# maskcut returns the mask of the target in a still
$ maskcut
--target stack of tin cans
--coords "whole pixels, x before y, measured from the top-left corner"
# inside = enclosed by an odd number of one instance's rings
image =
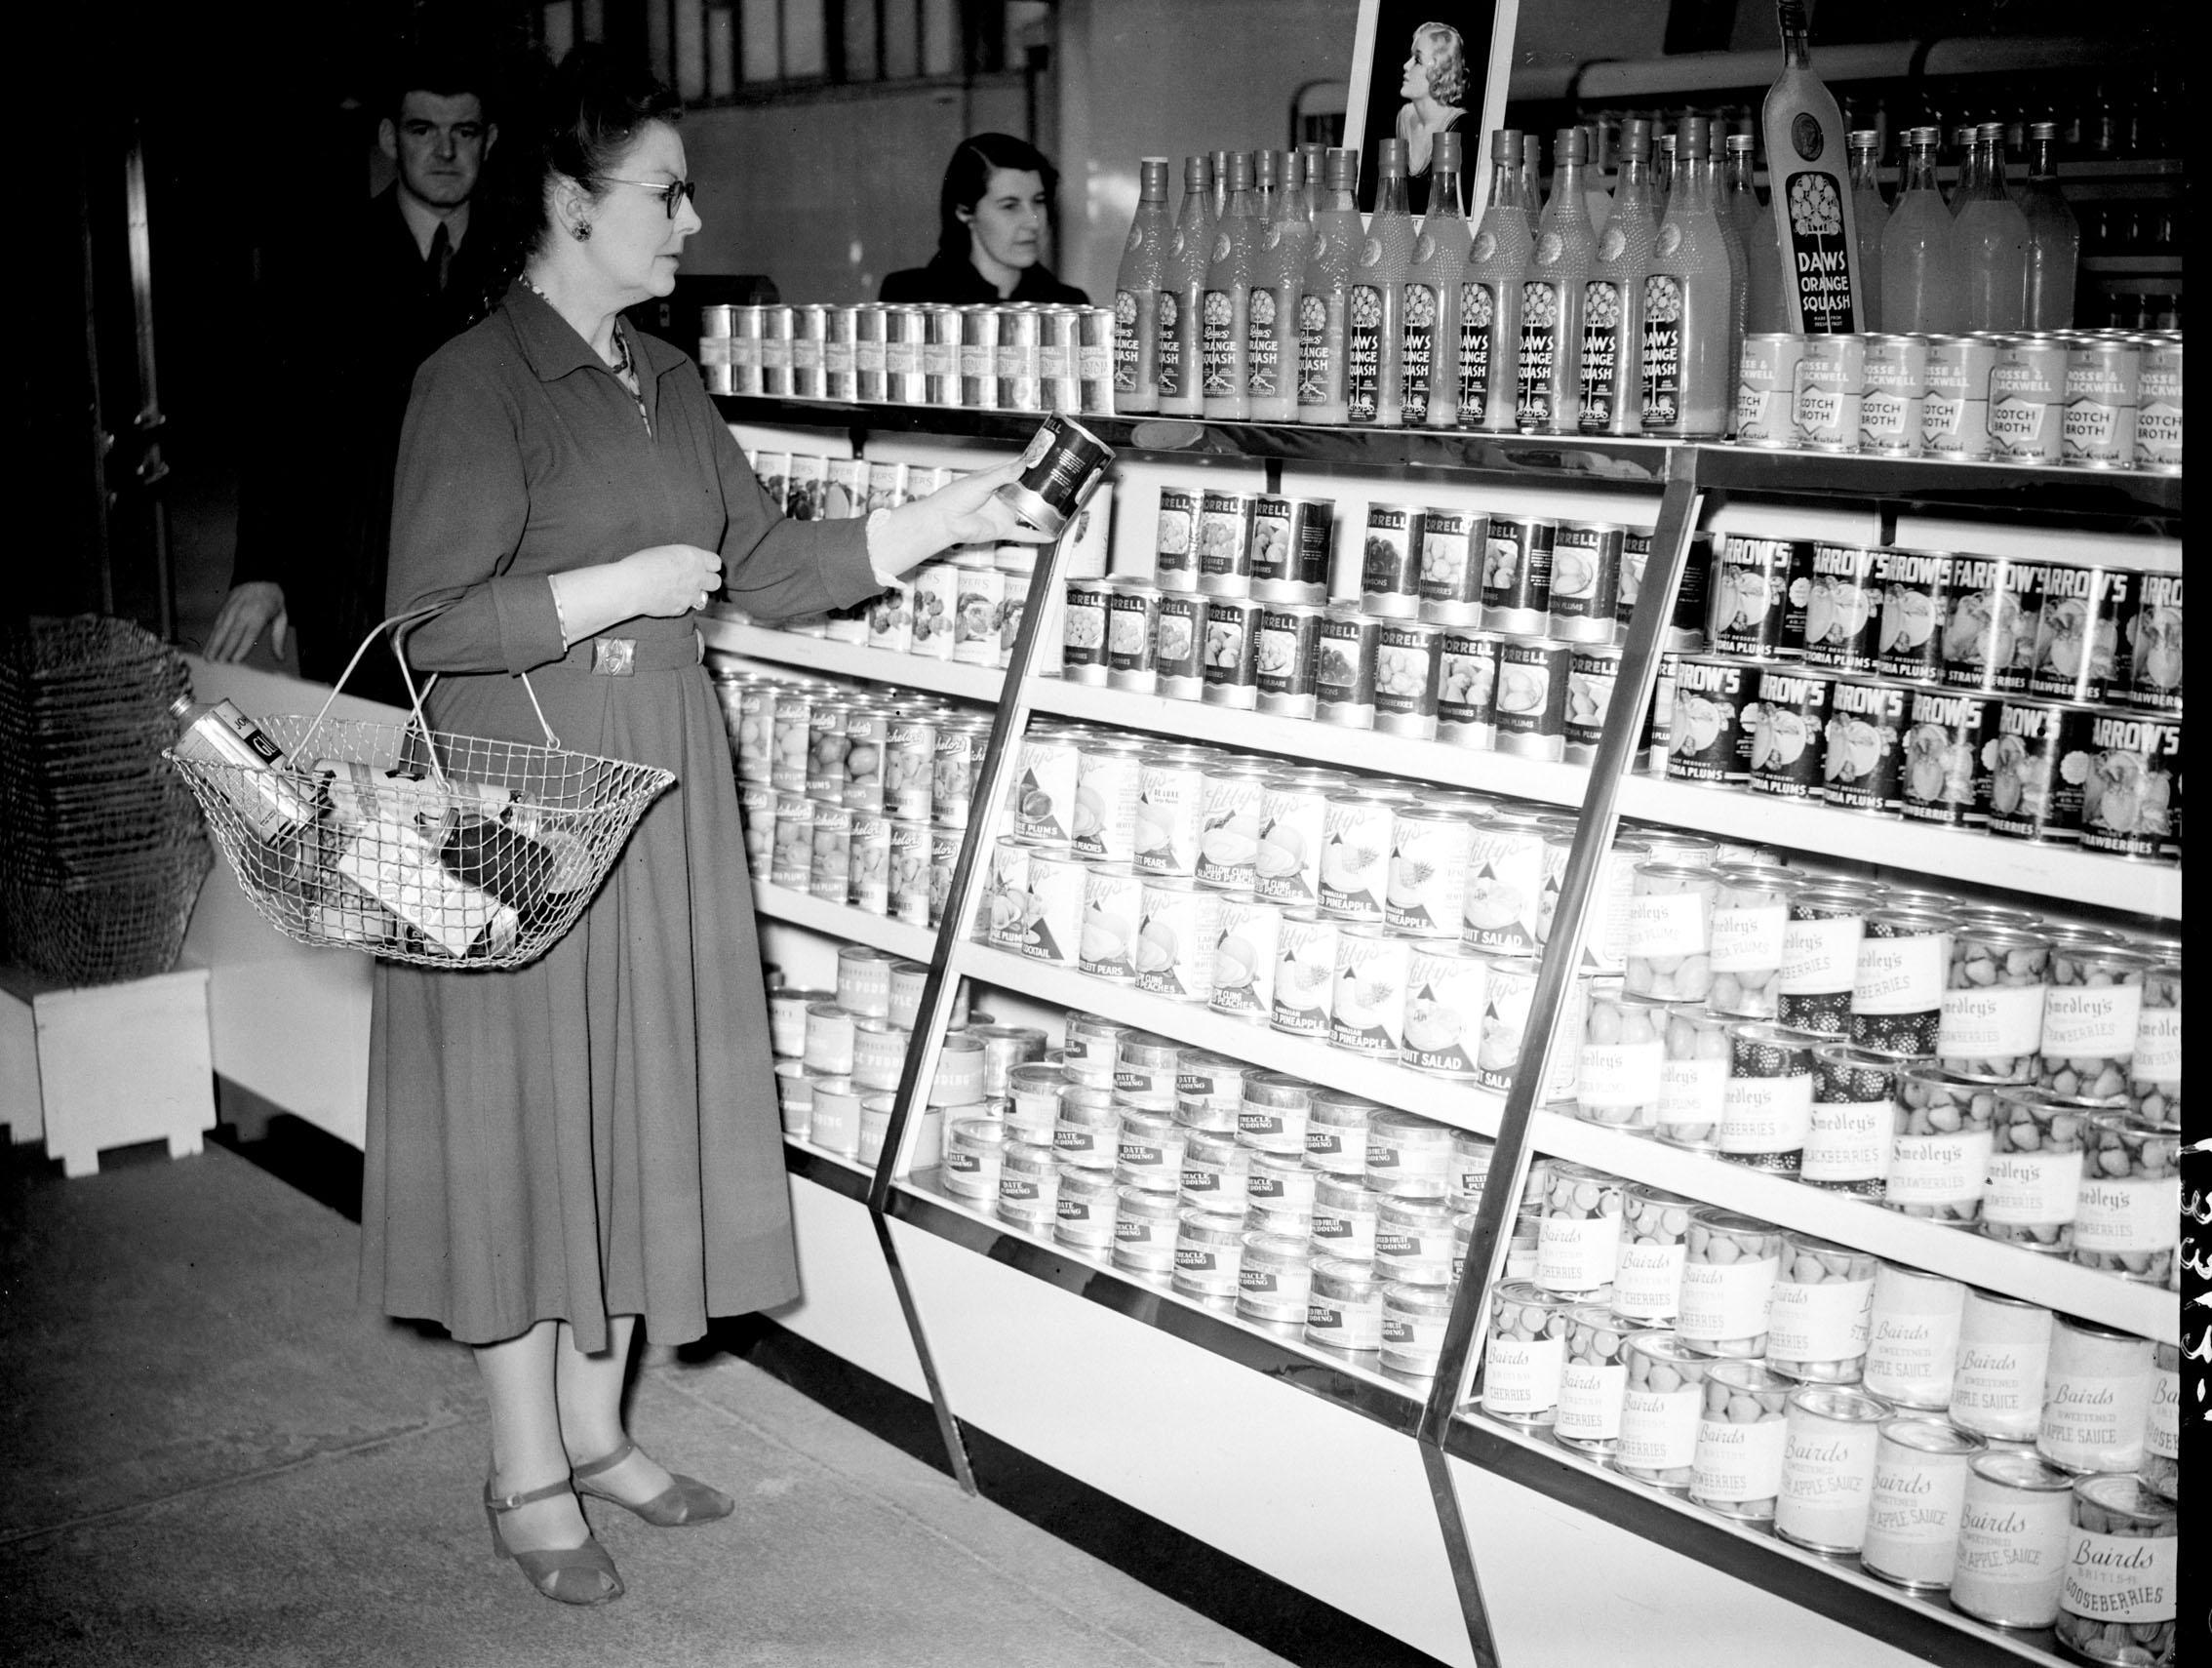
[[[813,304],[718,305],[702,309],[700,362],[710,393],[864,404],[889,404],[1019,412],[1056,411],[1112,416],[1112,313],[1106,308],[1059,305]]]
[[[1753,335],[1743,344],[1736,439],[1747,446],[1849,454],[2181,474],[2183,469],[2183,345],[2181,332],[2088,331],[2020,335]]]

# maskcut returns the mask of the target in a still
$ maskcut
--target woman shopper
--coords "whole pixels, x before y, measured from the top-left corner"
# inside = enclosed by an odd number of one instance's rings
[[[691,617],[720,587],[766,619],[853,604],[921,559],[957,542],[1035,538],[992,494],[1015,469],[990,469],[869,521],[794,524],[772,508],[683,353],[620,322],[620,309],[671,292],[684,241],[701,225],[668,90],[585,47],[549,81],[538,217],[519,277],[490,317],[432,356],[415,380],[397,464],[388,608],[443,608],[406,639],[412,665],[443,675],[430,708],[437,730],[534,742],[542,737],[523,672],[566,746],[670,769],[678,783],[650,809],[582,920],[540,960],[509,973],[446,973],[378,964],[364,1210],[364,1293],[394,1316],[433,1319],[473,1349],[490,1405],[493,1455],[483,1493],[494,1543],[547,1598],[587,1605],[619,1596],[622,1580],[585,1524],[578,1495],[607,1500],[663,1527],[726,1516],[731,1497],[664,1467],[630,1441],[620,1414],[624,1377],[639,1320],[659,1343],[697,1339],[710,1319],[786,1302],[798,1289],[758,949],[728,743]]]
[[[1058,176],[1050,162],[1028,142],[1003,133],[983,133],[963,140],[948,164],[940,189],[939,251],[927,266],[891,272],[882,285],[880,299],[889,303],[944,302],[992,304],[1001,302],[1087,303],[1086,293],[1060,282],[1041,260]]]

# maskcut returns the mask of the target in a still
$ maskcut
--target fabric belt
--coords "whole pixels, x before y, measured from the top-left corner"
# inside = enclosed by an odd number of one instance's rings
[[[533,669],[533,675],[543,673],[625,677],[642,673],[691,668],[703,661],[703,640],[696,628],[678,624],[676,629],[663,629],[644,634],[596,636],[574,643],[560,659]]]

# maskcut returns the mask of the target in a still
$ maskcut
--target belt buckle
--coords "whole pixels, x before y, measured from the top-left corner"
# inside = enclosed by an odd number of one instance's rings
[[[636,641],[628,638],[603,638],[594,641],[591,671],[594,675],[628,677],[634,674]]]

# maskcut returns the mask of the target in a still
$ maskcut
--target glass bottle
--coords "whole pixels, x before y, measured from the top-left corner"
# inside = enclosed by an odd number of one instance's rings
[[[1405,426],[1451,427],[1456,419],[1458,323],[1458,282],[1471,243],[1461,203],[1462,136],[1455,130],[1435,137],[1428,214],[1421,224],[1407,267],[1402,305],[1402,420]]]
[[[2025,328],[2034,331],[2064,330],[2073,327],[2080,229],[2060,189],[2056,174],[2057,130],[2054,123],[2038,121],[2029,127],[2032,157],[2028,183],[2019,201],[2030,229]]]
[[[1243,420],[1248,416],[1247,370],[1247,335],[1251,270],[1263,224],[1255,216],[1253,160],[1249,151],[1231,152],[1226,209],[1214,231],[1202,300],[1202,387],[1205,417],[1216,420]]]
[[[1321,209],[1325,189],[1324,180],[1325,157],[1329,147],[1319,141],[1302,141],[1297,148],[1300,159],[1308,224]]]
[[[1587,296],[1581,360],[1580,427],[1584,433],[1640,434],[1642,426],[1640,375],[1644,288],[1659,225],[1651,182],[1649,123],[1638,117],[1625,122],[1611,211],[1597,245]]]
[[[1291,421],[1296,416],[1297,313],[1304,267],[1311,249],[1313,219],[1304,181],[1304,152],[1284,150],[1276,156],[1277,187],[1276,215],[1263,228],[1253,270],[1249,301],[1246,383],[1249,418],[1255,421]]]
[[[1522,196],[1521,137],[1516,130],[1497,130],[1491,139],[1491,179],[1484,209],[1474,235],[1460,284],[1460,328],[1458,427],[1511,432],[1517,425],[1518,371],[1522,288],[1533,244],[1531,219]]]
[[[1746,258],[1746,334],[1769,334],[1789,331],[1779,253],[1772,215],[1758,202],[1755,179],[1755,139],[1748,135],[1730,135],[1727,140],[1727,200],[1729,215],[1744,245]]]
[[[1973,123],[1955,126],[1952,134],[1953,147],[1958,156],[1957,172],[1952,190],[1947,200],[1951,212],[1955,218],[1973,185],[1978,159],[1975,143],[1976,127]]]
[[[1705,186],[1708,139],[1703,118],[1684,117],[1677,136],[1675,175],[1645,288],[1646,309],[1642,362],[1644,432],[1676,438],[1719,437],[1732,415],[1727,404],[1733,377],[1725,362],[1729,336],[1729,264],[1718,215]]]
[[[1186,157],[1184,196],[1161,280],[1159,396],[1159,413],[1199,417],[1204,415],[1202,310],[1204,286],[1211,252],[1214,222],[1211,215],[1212,164],[1207,155],[1196,154]]]
[[[1579,426],[1580,362],[1587,284],[1597,243],[1589,219],[1584,184],[1588,141],[1583,129],[1560,129],[1555,141],[1556,170],[1550,199],[1539,218],[1522,294],[1521,347],[1517,371],[1519,426],[1536,432],[1576,432]]]
[[[1881,236],[1880,289],[1883,299],[1883,330],[1894,333],[1954,334],[1963,327],[1963,290],[1952,217],[1941,195],[1937,175],[1939,129],[1919,126],[1909,130],[1902,189]]]
[[[1725,406],[1729,427],[1733,426],[1742,355],[1742,347],[1748,317],[1749,278],[1749,255],[1728,200],[1723,150],[1728,137],[1723,120],[1713,117],[1707,127],[1709,150],[1703,169],[1703,190],[1714,212],[1729,265],[1729,327],[1724,362],[1726,370]]]
[[[1156,413],[1159,401],[1161,278],[1172,233],[1166,207],[1168,159],[1148,156],[1140,162],[1140,198],[1126,240],[1116,282],[1114,373],[1116,412],[1130,414]]]
[[[1346,421],[1346,354],[1348,295],[1352,272],[1363,243],[1363,230],[1354,195],[1359,167],[1357,151],[1332,148],[1325,153],[1323,203],[1314,218],[1310,256],[1301,282],[1298,322],[1297,415],[1301,421],[1340,424]]]
[[[1226,212],[1228,187],[1228,169],[1231,152],[1225,148],[1211,151],[1209,159],[1211,166],[1209,202],[1212,219],[1217,223]]]
[[[1542,149],[1540,139],[1533,133],[1523,133],[1521,142],[1521,197],[1533,227],[1540,214],[1543,203],[1541,159]]]
[[[1403,285],[1416,232],[1409,207],[1404,142],[1392,136],[1379,140],[1377,198],[1360,252],[1349,294],[1346,361],[1347,421],[1396,427],[1401,416]]]
[[[1876,129],[1859,129],[1848,134],[1854,213],[1854,240],[1859,258],[1858,271],[1862,286],[1861,306],[1863,327],[1870,332],[1889,330],[1883,319],[1880,281],[1880,250],[1882,233],[1889,218],[1889,208],[1881,192],[1878,177],[1879,136]]]
[[[1655,205],[1660,215],[1664,215],[1673,187],[1678,140],[1674,132],[1660,134],[1655,139],[1655,152],[1653,176]]]
[[[1258,149],[1249,153],[1253,175],[1252,217],[1262,229],[1273,219],[1277,210],[1277,192],[1282,170],[1281,153],[1267,149]]]
[[[1601,121],[1583,124],[1587,166],[1584,187],[1586,206],[1594,243],[1610,217],[1612,203],[1605,179],[1618,168],[1618,156],[1607,143],[1607,128]]]
[[[1955,218],[1955,235],[1964,280],[1964,329],[1970,332],[2016,332],[2024,327],[2027,296],[2029,226],[2024,213],[2008,194],[2004,176],[2001,123],[1983,123],[1977,131],[1974,180]]]
[[[1781,267],[1789,287],[1785,328],[1797,334],[1835,334],[1865,330],[1853,271],[1856,256],[1844,123],[1836,100],[1811,68],[1804,0],[1777,0],[1784,60],[1782,72],[1766,95],[1762,115],[1772,212]]]

